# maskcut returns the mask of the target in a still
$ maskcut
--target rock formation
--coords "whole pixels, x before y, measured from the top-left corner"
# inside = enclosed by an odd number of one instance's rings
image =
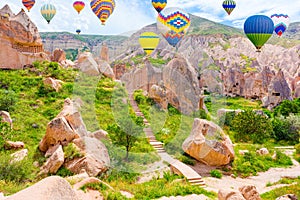
[[[23,9],[16,15],[12,13],[12,12],[7,4],[0,11],[0,42],[1,46],[0,57],[0,68],[19,69],[25,65],[30,64],[34,61],[38,60],[42,61],[50,58],[43,52],[43,45],[37,28],[33,22],[29,18]]]
[[[183,142],[182,147],[185,153],[198,160],[208,165],[215,166],[219,166],[229,164],[234,158],[234,154],[233,145],[229,137],[225,135],[222,129],[218,126],[212,122],[202,119],[195,118],[193,126],[190,136]]]
[[[66,99],[63,110],[50,122],[48,124],[45,135],[41,141],[40,140],[39,149],[43,152],[45,152],[45,157],[49,157],[46,162],[42,167],[40,173],[56,173],[59,168],[64,164],[65,167],[74,173],[80,173],[83,169],[91,176],[96,176],[100,173],[106,171],[110,165],[110,159],[105,145],[99,140],[93,137],[89,137],[86,127],[76,106],[70,99]],[[79,153],[79,157],[65,160],[64,152],[62,147],[66,146],[71,145]],[[95,132],[95,137],[98,136]]]
[[[2,122],[6,122],[9,123],[11,128],[13,128],[13,125],[12,120],[10,116],[9,112],[5,111],[0,111],[0,117]]]
[[[51,61],[60,63],[61,62],[65,61],[66,59],[66,52],[65,54],[64,50],[60,49],[55,49],[52,54],[51,59]]]
[[[61,89],[63,81],[54,79],[50,77],[47,77],[47,78],[43,80],[44,85],[47,86],[51,87],[53,89],[57,92]]]
[[[98,65],[96,61],[94,60],[93,55],[89,52],[85,52],[80,54],[79,53],[77,64],[77,68],[79,68],[82,72],[87,74],[90,75],[94,76],[98,76],[100,73],[98,69]]]
[[[109,51],[108,48],[106,44],[104,44],[101,49],[100,55],[100,59],[104,61],[109,62],[109,53],[108,55]]]
[[[71,186],[66,180],[58,176],[50,176],[27,188],[23,190],[5,198],[5,200],[31,200],[36,199],[51,200],[55,199],[66,200],[79,200]]]

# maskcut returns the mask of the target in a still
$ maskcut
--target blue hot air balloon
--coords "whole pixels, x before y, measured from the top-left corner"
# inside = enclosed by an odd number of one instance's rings
[[[247,18],[244,24],[244,31],[249,40],[253,43],[259,53],[261,48],[264,44],[265,44],[270,37],[271,37],[274,30],[274,24],[271,18],[268,17],[263,15],[254,15]]]

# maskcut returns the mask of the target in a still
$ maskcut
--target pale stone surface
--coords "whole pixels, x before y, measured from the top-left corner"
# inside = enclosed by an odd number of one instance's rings
[[[9,112],[5,111],[0,111],[0,116],[2,120],[2,122],[6,122],[9,123],[11,128],[13,128],[13,125],[12,120],[10,116]]]
[[[228,136],[226,136],[221,128],[212,122],[202,119],[195,118],[193,126],[190,136],[186,139],[182,145],[182,149],[188,154],[198,160],[208,165],[216,166],[227,165],[230,161],[234,159],[234,154],[233,145],[231,141]]]
[[[55,174],[62,165],[63,165],[64,161],[64,153],[61,145],[59,145],[59,146],[56,150],[47,160],[41,168],[40,174],[47,173]]]
[[[0,55],[0,68],[17,69],[22,69],[24,65],[32,64],[32,62],[37,60],[40,61],[50,59],[43,51],[43,45],[37,28],[33,22],[29,18],[24,10],[15,15],[11,12],[10,8],[6,4],[0,11],[0,44],[1,48]]]
[[[92,133],[89,133],[88,136],[94,138],[99,139],[97,140],[108,139],[108,133],[104,130],[101,129],[101,130],[96,131]]]
[[[61,89],[63,81],[59,80],[49,77],[45,78],[43,81],[44,85],[50,86],[52,88],[57,92]]]
[[[284,195],[280,197],[276,198],[276,200],[298,200],[297,196],[294,194],[288,194]]]
[[[239,191],[233,190],[220,189],[218,192],[218,200],[246,200],[243,196]]]
[[[90,52],[84,52],[80,54],[79,53],[77,64],[77,68],[79,68],[82,72],[92,76],[96,76],[100,75],[100,73],[98,69],[98,65],[93,56]]]
[[[61,62],[66,60],[66,54],[63,49],[60,49],[58,48],[54,50],[52,54],[51,61],[61,63]]]
[[[13,195],[6,197],[5,200],[58,200],[79,200],[76,194],[69,183],[64,179],[58,176],[50,176],[27,188]]]
[[[11,141],[6,141],[5,144],[5,148],[8,149],[21,149],[25,147],[25,146],[24,142],[18,141],[15,142]]]
[[[261,200],[260,196],[255,186],[253,185],[246,185],[248,186],[243,186],[239,188],[239,190],[242,194],[246,200]]]
[[[103,143],[95,138],[83,137],[84,138],[77,139],[73,141],[76,146],[78,146],[84,153],[84,157],[72,160],[65,164],[66,168],[67,168],[74,173],[79,173],[83,168],[89,175],[90,176],[97,176],[98,174],[106,171],[110,165],[110,160],[107,149]]]
[[[265,155],[269,154],[269,152],[267,148],[262,148],[256,151],[256,153],[260,155]]]
[[[24,158],[28,156],[28,149],[24,149],[19,151],[18,151],[12,154],[11,155],[12,158],[11,163],[16,162],[22,161]]]
[[[99,72],[103,74],[105,76],[109,78],[110,78],[114,79],[115,77],[113,70],[107,61],[101,60],[99,61],[98,62],[98,68]]]

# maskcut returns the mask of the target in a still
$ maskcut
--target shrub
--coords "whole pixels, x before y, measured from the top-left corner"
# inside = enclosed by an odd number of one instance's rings
[[[300,135],[299,130],[300,132],[300,117],[292,114],[285,118],[284,116],[276,117],[272,120],[273,132],[273,136],[276,141],[278,141],[282,140],[287,141],[290,143],[295,144],[299,142]]]
[[[222,178],[222,173],[218,170],[211,170],[210,173],[211,176],[217,178]]]
[[[220,116],[218,124],[219,124],[219,126],[225,125],[226,126],[231,126],[232,121],[234,118],[236,114],[235,115],[235,111],[231,111],[233,112],[227,112],[221,116]]]
[[[14,105],[15,105],[18,100],[18,97],[16,93],[12,90],[4,90],[0,89],[0,110],[7,111],[8,111],[8,112],[12,110]]]
[[[296,154],[300,154],[300,143],[299,143],[297,144],[296,144],[294,148],[296,149]]]
[[[56,172],[56,175],[63,177],[73,176],[75,174],[72,172],[68,169],[63,166]]]
[[[181,155],[179,158],[180,161],[186,164],[191,165],[195,165],[196,164],[196,160],[187,155],[183,154],[185,155]]]
[[[64,147],[64,155],[66,162],[70,160],[72,160],[76,158],[80,158],[84,156],[83,155],[80,151],[80,150],[76,148],[76,147],[73,143],[69,143],[68,145]]]
[[[288,100],[285,100],[281,102],[281,104],[274,109],[274,115],[277,116],[281,115],[286,116],[287,116],[292,113],[299,113],[300,111],[300,105],[298,101],[296,100],[292,101]]]
[[[269,119],[266,117],[262,115],[257,114],[251,110],[249,109],[242,112],[235,116],[232,122],[232,127],[235,132],[234,135],[234,139],[239,142],[247,142],[251,141],[255,143],[264,143],[266,139],[268,139],[270,136],[272,132],[272,125]]]
[[[3,155],[2,153],[0,161],[0,172],[1,170],[0,176],[0,180],[10,181],[17,182],[22,182],[28,179],[29,179],[30,176],[32,171],[31,162],[27,159],[17,162],[11,162],[11,156],[8,154]]]
[[[5,122],[1,122],[1,121],[2,120],[0,116],[0,150],[4,148],[5,141],[9,140],[12,135],[12,131],[9,124]]]

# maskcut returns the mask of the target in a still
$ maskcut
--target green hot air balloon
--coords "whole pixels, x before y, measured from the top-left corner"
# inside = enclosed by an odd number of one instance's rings
[[[249,40],[253,43],[257,50],[258,53],[262,47],[272,35],[272,34],[274,30],[274,24],[271,18],[268,17],[263,15],[254,15],[247,18],[244,24],[244,31]]]
[[[56,13],[56,9],[54,5],[50,4],[46,4],[42,6],[40,11],[42,15],[44,18],[48,23],[49,24],[52,19],[55,15]]]

